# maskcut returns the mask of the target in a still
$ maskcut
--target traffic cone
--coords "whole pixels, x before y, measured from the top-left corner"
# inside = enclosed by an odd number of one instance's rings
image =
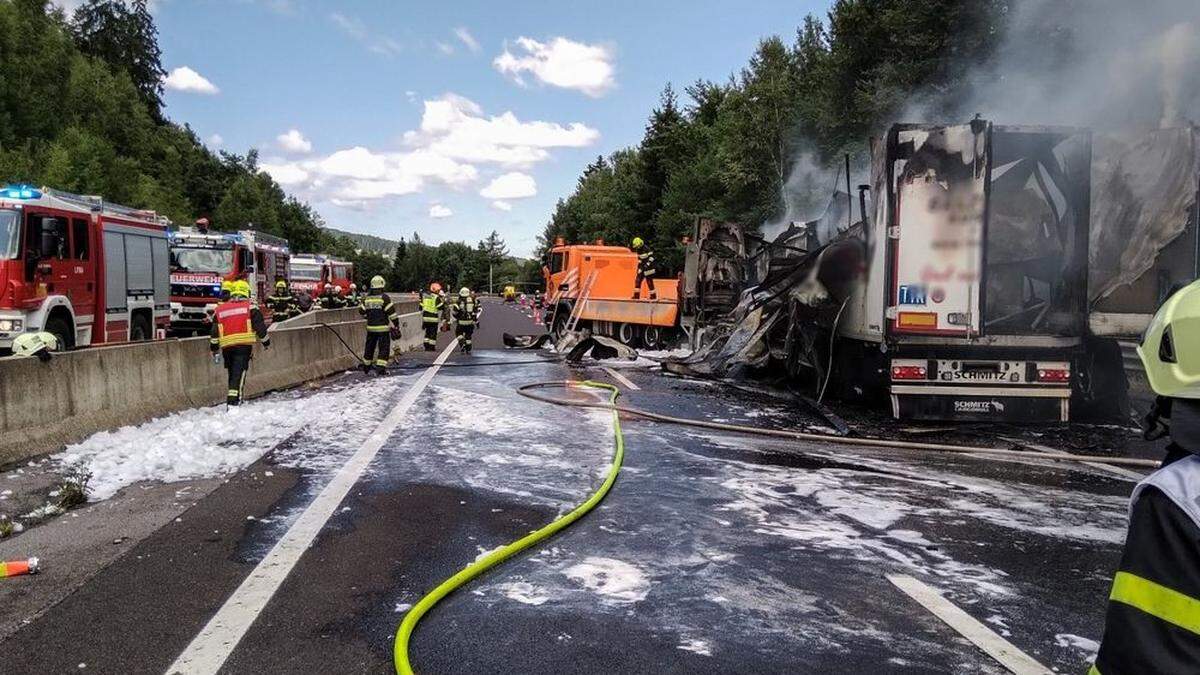
[[[0,562],[0,578],[30,574],[37,574],[39,567],[39,561],[37,557],[32,557],[27,560],[23,560],[6,562]]]

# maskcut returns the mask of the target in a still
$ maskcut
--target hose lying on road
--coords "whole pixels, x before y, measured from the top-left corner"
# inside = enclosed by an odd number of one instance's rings
[[[623,413],[661,422],[724,431],[843,445],[948,453],[956,453],[1042,460],[1057,460],[1157,468],[1161,463],[1151,459],[1081,455],[1063,452],[1041,452],[1035,453],[977,446],[923,443],[877,438],[849,437],[815,433],[768,429],[670,416],[616,404],[615,398],[609,403],[570,400],[536,393],[531,390],[569,386],[571,381],[553,381],[528,384],[517,388],[519,394],[531,399],[556,405],[588,408],[609,409],[616,413]]]
[[[580,381],[569,384],[604,389],[611,391],[608,405],[613,408],[614,448],[613,459],[608,473],[603,483],[589,498],[573,510],[547,525],[480,558],[443,582],[423,597],[407,612],[398,629],[394,645],[394,663],[398,674],[409,675],[414,672],[408,654],[409,642],[416,625],[427,612],[443,598],[489,569],[518,553],[546,539],[570,525],[594,508],[609,492],[615,481],[622,465],[624,453],[624,443],[615,401],[620,391],[614,386],[606,383],[589,381]]]

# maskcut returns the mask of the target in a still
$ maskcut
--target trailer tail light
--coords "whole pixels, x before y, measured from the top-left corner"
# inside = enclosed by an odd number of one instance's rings
[[[1061,368],[1039,368],[1037,374],[1039,382],[1048,383],[1067,383],[1070,379],[1070,373],[1069,369]]]
[[[927,378],[927,368],[923,366],[911,365],[897,365],[892,367],[891,371],[893,380],[923,380]]]
[[[897,319],[898,326],[904,328],[936,328],[938,320],[936,313],[930,312],[899,312]]]

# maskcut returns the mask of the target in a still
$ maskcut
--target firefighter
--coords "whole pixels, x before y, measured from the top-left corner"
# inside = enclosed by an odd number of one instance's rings
[[[1147,422],[1147,438],[1169,434],[1170,440],[1162,467],[1142,481],[1133,489],[1125,548],[1109,596],[1104,635],[1092,672],[1104,674],[1196,672],[1200,659],[1200,458],[1200,370],[1197,366],[1200,346],[1200,282],[1194,282],[1171,296],[1154,317],[1137,350],[1150,385],[1159,398]]]
[[[323,309],[334,309],[345,306],[344,305],[337,293],[337,286],[331,283],[326,285],[320,298],[320,307]]]
[[[645,244],[644,240],[640,237],[633,237],[631,249],[637,254],[638,264],[633,299],[640,299],[643,279],[648,287],[650,300],[657,300],[657,295],[654,284],[654,280],[657,271],[655,265],[654,253]]]
[[[275,284],[275,293],[267,298],[267,303],[272,313],[272,319],[276,322],[285,320],[299,315],[301,310],[296,300],[288,290],[287,281],[280,279]]]
[[[436,350],[437,335],[444,307],[444,301],[441,292],[441,285],[436,282],[432,282],[427,291],[422,292],[420,302],[424,335],[424,351],[432,351]]]
[[[391,355],[391,338],[400,338],[399,320],[390,297],[384,292],[385,281],[382,276],[376,275],[371,279],[369,292],[360,301],[358,310],[366,319],[366,343],[361,367],[364,373],[369,373],[372,369],[379,374],[385,374]]]
[[[230,280],[223,280],[220,285],[219,298],[221,302],[229,300],[234,281]]]
[[[482,309],[478,301],[473,295],[469,288],[464,287],[460,290],[458,302],[454,305],[453,312],[457,327],[456,332],[461,352],[470,353],[472,349],[472,338]]]
[[[264,349],[270,348],[270,340],[264,318],[260,310],[250,302],[250,285],[247,281],[239,280],[232,283],[229,300],[218,305],[215,311],[213,325],[210,337],[210,349],[214,357],[220,351],[228,376],[227,406],[237,406],[242,401],[247,373],[249,369],[254,342],[261,341]]]
[[[347,306],[358,306],[360,299],[358,292],[356,283],[351,282],[349,286],[349,290],[345,300]]]

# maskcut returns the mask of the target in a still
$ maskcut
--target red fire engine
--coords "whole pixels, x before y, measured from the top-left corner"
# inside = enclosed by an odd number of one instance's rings
[[[110,203],[99,197],[78,195],[51,189],[19,185],[0,187],[0,350],[9,350],[15,336],[26,332],[45,331],[55,334],[63,349],[134,340],[148,340],[167,328],[170,319],[167,220],[153,212]]]
[[[348,294],[350,284],[353,278],[353,263],[337,260],[321,255],[295,255],[290,260],[290,288],[294,295],[303,296],[314,299],[323,294],[326,286],[332,284],[341,288],[343,295]]]

